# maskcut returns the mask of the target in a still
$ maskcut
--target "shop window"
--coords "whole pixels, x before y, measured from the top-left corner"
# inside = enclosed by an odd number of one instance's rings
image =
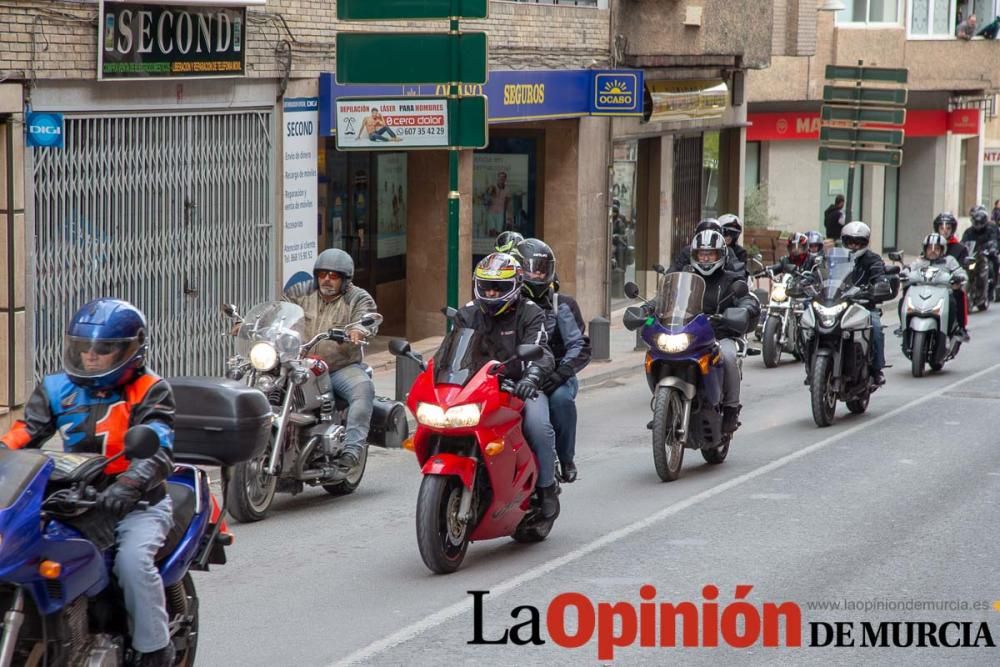
[[[746,146],[745,167],[745,189],[750,190],[760,185],[760,166],[761,142],[747,142]]]
[[[838,24],[852,23],[861,24],[898,24],[900,16],[899,0],[847,0],[845,9],[837,13],[836,20]]]
[[[914,37],[954,37],[958,22],[958,14],[955,0],[909,0],[909,36]]]
[[[817,224],[810,227],[822,232],[825,210],[834,203],[837,195],[842,195],[846,198],[848,193],[847,184],[850,171],[848,164],[821,162],[821,185],[820,208]],[[850,218],[846,221],[861,220],[863,191],[862,187],[864,166],[859,164],[854,170],[853,186],[850,200]]]
[[[982,204],[992,211],[1000,205],[1000,165],[984,166],[983,185],[983,195]]]
[[[704,132],[702,150],[702,177],[701,181],[702,191],[702,218],[717,218],[721,214],[720,203],[720,132]]]
[[[624,283],[636,281],[636,236],[637,220],[636,181],[638,150],[638,141],[615,143],[614,154],[612,188],[610,264],[611,268],[611,298],[614,305],[626,298],[624,292]]]
[[[475,152],[473,167],[473,235],[472,244],[474,260],[478,260],[493,251],[497,235],[503,231],[516,231],[526,238],[536,236],[536,214],[538,210],[536,193],[537,173],[537,139],[525,137],[499,137],[493,136],[487,149]]]

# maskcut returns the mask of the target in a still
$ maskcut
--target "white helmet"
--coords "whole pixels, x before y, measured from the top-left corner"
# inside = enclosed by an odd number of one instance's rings
[[[870,241],[871,231],[870,227],[862,221],[853,221],[844,226],[841,235],[841,240],[844,247],[852,251],[852,259],[856,260],[868,250],[868,245]],[[861,244],[861,249],[853,250],[848,246],[853,243]]]
[[[713,230],[705,230],[696,234],[691,244],[691,264],[695,270],[705,276],[711,276],[724,265],[726,257],[726,243],[721,233]],[[709,261],[698,261],[699,252],[711,251],[716,259]]]

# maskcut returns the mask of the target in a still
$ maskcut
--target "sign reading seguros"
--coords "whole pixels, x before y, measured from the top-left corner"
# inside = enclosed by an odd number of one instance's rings
[[[32,147],[51,147],[60,148],[64,147],[63,128],[63,115],[58,113],[40,112],[27,112],[25,119],[25,124],[27,131],[27,144]]]

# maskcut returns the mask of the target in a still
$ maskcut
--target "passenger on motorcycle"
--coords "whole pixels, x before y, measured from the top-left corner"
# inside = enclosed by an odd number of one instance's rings
[[[743,280],[742,274],[729,271],[725,266],[726,246],[722,234],[711,229],[697,233],[691,244],[691,261],[683,270],[700,274],[706,283],[703,301],[703,312],[708,316],[722,315],[727,308],[742,308],[748,311],[751,327],[760,314],[760,305],[756,298],[749,294],[740,298],[734,298],[733,285]],[[733,433],[739,425],[741,375],[737,357],[738,349],[736,340],[748,332],[731,330],[726,323],[718,318],[709,317],[720,348],[724,367],[723,398],[723,432]]]
[[[555,358],[555,370],[545,377],[540,388],[548,397],[550,421],[555,433],[555,444],[562,481],[568,483],[576,481],[577,469],[574,461],[577,419],[575,399],[578,391],[577,375],[591,360],[590,340],[585,334],[585,325],[578,304],[572,296],[555,292],[553,288],[556,260],[550,247],[539,239],[528,238],[516,247],[524,272],[523,292],[529,299],[542,308],[545,314],[545,326],[550,348]]]
[[[800,233],[793,233],[787,242],[787,256],[780,258],[776,264],[767,267],[767,269],[776,274],[787,273],[795,274],[804,268],[808,268],[808,261],[810,257],[808,246],[807,235]]]
[[[667,270],[668,273],[682,271],[691,264],[691,253],[692,249],[690,244],[686,244],[681,249]],[[741,264],[732,250],[727,245],[725,255],[725,271],[743,274],[745,273],[745,261]],[[695,228],[695,236],[704,231],[715,231],[722,234],[723,230],[719,221],[713,218],[707,218],[700,221]]]
[[[500,361],[512,360],[520,344],[536,344],[542,346],[544,354],[540,361],[508,365],[510,379],[517,380],[514,394],[524,401],[523,426],[524,435],[536,456],[539,470],[536,485],[543,517],[550,520],[559,514],[559,502],[555,484],[555,434],[551,423],[548,397],[540,388],[556,368],[545,326],[545,312],[531,300],[522,298],[523,269],[514,257],[505,253],[493,253],[481,260],[474,272],[474,301],[460,309],[455,319],[455,326],[473,329],[484,334],[485,345],[491,348],[483,351],[485,356]]]
[[[519,233],[514,231],[503,231],[496,237],[494,252],[512,254],[519,244],[525,240],[523,236]]]
[[[963,234],[961,241],[964,244],[971,241],[976,243],[976,248],[982,248],[987,251],[990,264],[990,287],[994,288],[998,269],[996,251],[998,243],[998,233],[997,226],[991,221],[989,212],[982,206],[977,206],[970,211],[971,225]]]
[[[309,338],[333,328],[342,328],[357,322],[366,314],[376,312],[376,303],[368,292],[352,283],[354,263],[350,255],[341,249],[328,249],[319,254],[314,264],[313,273],[314,280],[300,282],[284,291],[284,300],[300,305],[305,314],[305,336]],[[357,465],[364,455],[373,407],[375,391],[373,382],[363,366],[360,344],[375,331],[356,325],[348,331],[349,340],[342,343],[325,339],[313,347],[311,354],[323,360],[327,364],[332,390],[348,402],[344,446],[339,455],[338,465],[350,469]],[[323,411],[328,414],[334,409],[332,404],[323,406]]]
[[[731,214],[725,214],[719,218],[719,222],[722,228],[722,233],[727,245],[729,251],[734,257],[734,264],[742,266],[744,277],[748,276],[749,269],[748,258],[748,254],[745,248],[739,245],[738,241],[742,231],[742,224],[738,215]]]
[[[934,231],[944,237],[947,241],[947,254],[955,258],[961,265],[968,256],[968,250],[960,241],[956,235],[958,223],[953,214],[949,212],[942,212],[937,215],[933,222],[933,227]]]
[[[967,342],[969,337],[965,328],[959,321],[962,300],[961,295],[962,289],[967,280],[967,273],[954,258],[946,254],[947,243],[944,237],[933,232],[924,238],[922,248],[922,258],[915,261],[909,267],[910,273],[918,273],[929,267],[938,267],[950,273],[952,284],[951,302],[949,312],[948,331],[953,331]],[[903,322],[902,309],[906,301],[905,293],[900,298],[899,309],[901,326],[896,333],[902,333]]]
[[[856,287],[872,290],[872,298],[865,303],[869,310],[872,328],[872,345],[873,357],[870,370],[873,383],[883,385],[885,380],[882,370],[885,365],[885,340],[880,317],[879,303],[891,295],[891,289],[886,278],[885,265],[881,257],[869,249],[871,231],[868,225],[858,220],[847,224],[843,227],[841,239],[844,248],[850,250],[854,265],[852,281]]]
[[[809,254],[815,256],[822,255],[825,249],[824,238],[820,232],[816,231],[810,231],[806,233]]]
[[[170,385],[145,367],[148,344],[146,320],[141,312],[126,301],[104,298],[86,304],[71,318],[64,341],[63,372],[46,376],[31,395],[25,407],[23,419],[16,421],[0,442],[10,449],[39,448],[58,431],[65,452],[102,454],[111,457],[123,450],[126,431],[132,426],[143,424],[155,430],[162,446],[153,458],[132,460],[120,459],[107,466],[106,473],[118,476],[97,498],[98,507],[117,519],[115,534],[117,546],[114,570],[132,626],[132,647],[139,655],[137,665],[162,667],[172,666],[175,653],[171,640],[163,584],[154,560],[173,524],[172,505],[164,482],[173,469],[173,440],[174,400]],[[144,511],[135,508],[142,499],[150,504]]]

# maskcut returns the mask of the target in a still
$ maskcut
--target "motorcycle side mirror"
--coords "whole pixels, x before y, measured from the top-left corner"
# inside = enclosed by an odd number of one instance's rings
[[[888,257],[893,261],[902,262],[903,258],[903,252],[893,251],[888,253]]]
[[[741,280],[734,283],[732,289],[733,293],[736,298],[743,298],[749,294],[749,288],[746,282]]]
[[[624,286],[624,291],[625,295],[629,298],[634,299],[639,297],[639,287],[633,282],[627,282]]]
[[[407,356],[411,351],[411,346],[406,340],[400,339],[391,339],[388,347],[391,354],[395,356]]]
[[[128,429],[125,436],[125,440],[124,455],[129,459],[146,459],[151,458],[156,455],[161,445],[159,436],[152,427],[145,425],[137,425]]]
[[[762,262],[763,258],[763,256],[759,253],[757,253],[752,256],[752,260],[753,259],[759,262]]]
[[[634,331],[645,325],[647,318],[640,307],[636,306],[627,307],[623,316],[623,321],[625,328],[629,331]]]
[[[369,328],[380,326],[384,319],[379,313],[368,313],[363,316],[359,322],[360,325]]]
[[[540,359],[544,356],[544,349],[540,345],[532,344],[524,344],[518,346],[516,352],[518,359],[525,361],[536,361]]]
[[[750,317],[749,312],[746,308],[740,308],[727,308],[723,313],[723,317],[728,326],[740,332],[746,332],[749,328]]]
[[[666,269],[660,264],[654,264],[652,268],[655,272],[661,275],[665,275],[666,273]]]
[[[454,320],[458,313],[456,309],[452,307],[445,307],[441,309],[442,314],[449,320]]]
[[[239,317],[237,309],[234,304],[226,303],[221,306],[221,310],[226,316],[231,318],[235,318]]]

